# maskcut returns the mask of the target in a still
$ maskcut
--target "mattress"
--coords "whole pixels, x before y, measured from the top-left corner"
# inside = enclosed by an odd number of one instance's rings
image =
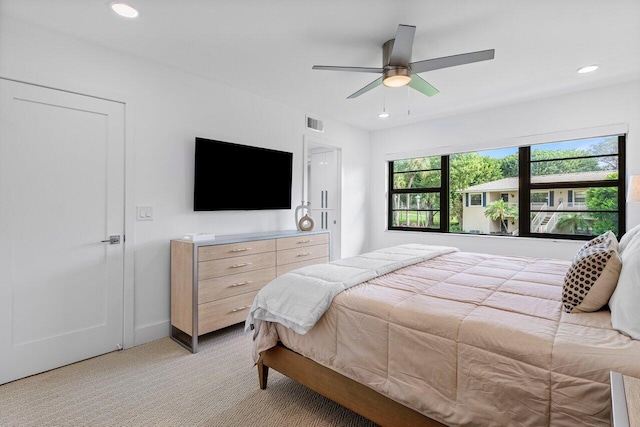
[[[498,256],[466,252],[452,252],[379,276],[339,293],[324,314],[306,334],[300,334],[278,323],[265,322],[254,343],[263,350],[279,340],[287,347],[319,363],[431,418],[448,425],[599,426],[610,424],[609,372],[613,370],[640,378],[640,343],[612,329],[609,310],[605,309],[592,313],[567,314],[562,309],[561,296],[564,277],[571,262],[560,260]]]

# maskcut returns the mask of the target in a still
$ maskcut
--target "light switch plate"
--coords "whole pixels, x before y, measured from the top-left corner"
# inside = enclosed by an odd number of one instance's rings
[[[137,207],[137,213],[136,217],[137,221],[152,221],[153,219],[153,208],[151,207],[147,207],[145,207],[141,206]]]

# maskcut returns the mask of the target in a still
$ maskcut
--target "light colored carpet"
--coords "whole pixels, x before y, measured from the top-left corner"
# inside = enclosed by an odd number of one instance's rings
[[[111,353],[0,386],[0,426],[266,426],[333,426],[374,427],[373,423],[298,384],[275,371],[270,370],[267,390],[259,390],[257,371],[251,358],[251,340],[240,324],[208,335],[200,341],[198,354],[192,354],[167,337],[162,339],[126,350]]]

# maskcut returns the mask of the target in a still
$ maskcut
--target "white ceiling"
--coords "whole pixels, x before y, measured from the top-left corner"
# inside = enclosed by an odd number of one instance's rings
[[[418,0],[414,1],[342,0],[244,0],[224,1],[202,0],[130,0],[141,13],[137,19],[127,20],[112,13],[106,0],[0,0],[0,13],[27,22],[160,63],[300,109],[318,118],[335,118],[367,130],[382,129],[428,119],[640,78],[640,0]],[[438,95],[427,97],[406,87],[394,89],[381,86],[355,99],[346,97],[377,78],[376,74],[311,70],[312,65],[382,67],[382,44],[395,36],[398,24],[415,25],[416,29],[412,61],[495,48],[495,59],[420,74],[440,91]],[[576,74],[577,68],[594,63],[600,65],[600,70],[586,75]],[[377,118],[385,97],[391,117],[385,120]]]

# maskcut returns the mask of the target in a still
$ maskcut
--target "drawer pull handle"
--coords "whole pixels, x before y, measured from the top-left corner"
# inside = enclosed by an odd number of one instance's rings
[[[246,248],[240,248],[231,250],[230,252],[242,252],[247,251],[253,249],[250,247]]]
[[[232,313],[235,312],[241,311],[247,309],[251,307],[250,305],[244,305],[246,306],[239,307],[232,310],[231,311]]]
[[[246,266],[251,265],[250,261],[249,263],[244,263],[233,265],[232,264],[231,268],[238,268]]]
[[[302,253],[298,255],[298,257],[302,257],[311,255],[311,252],[305,252],[307,253]]]
[[[245,282],[240,282],[232,284],[231,287],[237,287],[247,285],[253,282],[251,281],[243,281]]]
[[[313,242],[312,241],[311,239],[308,240],[300,241],[297,243],[301,244]]]

